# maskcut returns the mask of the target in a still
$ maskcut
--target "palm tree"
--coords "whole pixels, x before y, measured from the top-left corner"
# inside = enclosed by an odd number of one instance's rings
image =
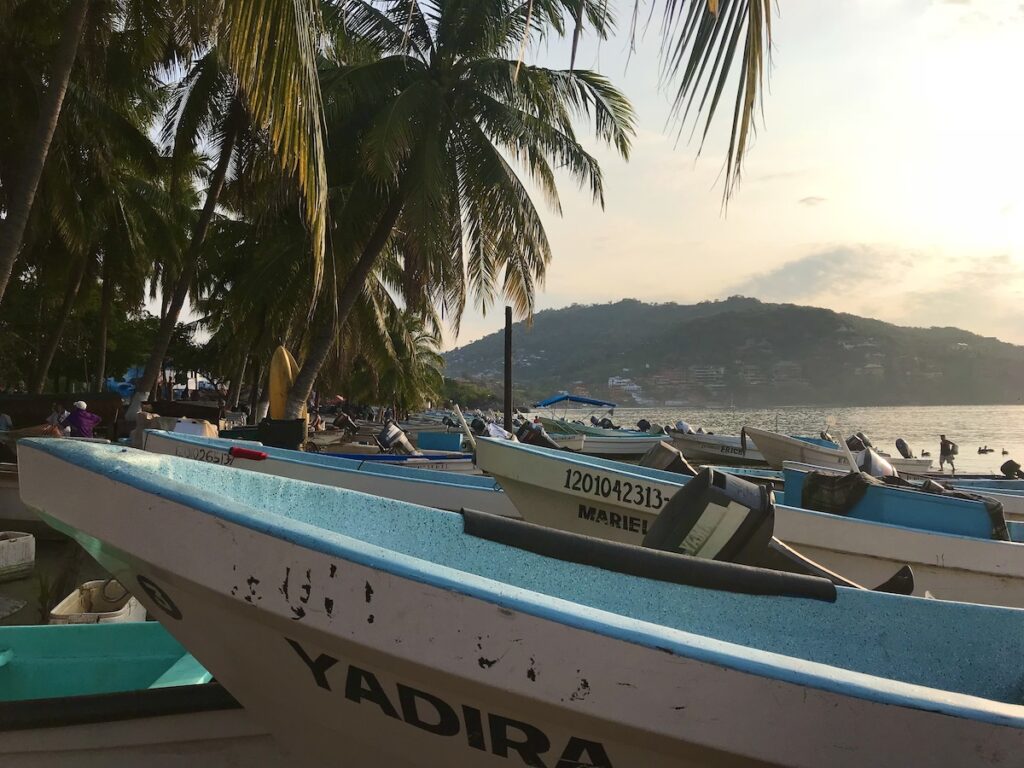
[[[8,189],[6,204],[6,216],[0,225],[0,301],[5,292],[22,240],[53,136],[55,132],[89,8],[89,0],[71,0],[64,19],[48,80],[49,85],[39,102],[35,128],[21,156],[21,162],[13,181],[5,180],[5,185]],[[13,11],[20,10],[18,4],[0,4],[0,27],[12,22]],[[28,13],[35,13],[35,8],[28,8]]]
[[[217,45],[238,83],[240,98],[257,125],[265,127],[282,165],[294,177],[304,197],[306,217],[312,232],[313,256],[320,257],[323,247],[326,184],[323,158],[320,97],[316,74],[316,49],[320,26],[319,0],[175,0],[155,4],[149,0],[70,0],[57,47],[45,80],[49,85],[38,107],[37,129],[21,150],[22,166],[17,174],[17,185],[4,178],[6,216],[0,224],[0,302],[19,252],[38,183],[61,112],[62,103],[90,12],[95,16],[99,6],[107,17],[149,33],[139,50],[167,52],[179,57]],[[11,28],[16,20],[39,13],[34,4],[0,0],[0,29]]]
[[[432,276],[466,269],[469,289],[485,304],[500,289],[524,315],[531,312],[535,283],[542,280],[551,253],[541,219],[517,172],[504,156],[513,157],[558,211],[558,194],[551,164],[557,165],[603,204],[601,168],[576,139],[573,122],[580,118],[592,119],[597,136],[627,157],[634,118],[628,102],[605,78],[593,72],[522,66],[516,59],[524,36],[540,34],[563,7],[540,2],[528,5],[508,0],[416,0],[389,4],[383,11],[364,2],[349,4],[348,24],[354,35],[379,47],[384,56],[373,62],[327,66],[321,73],[329,135],[351,135],[351,121],[361,121],[357,176],[335,221],[346,230],[332,238],[336,244],[356,245],[334,255],[342,270],[336,302],[329,301],[289,399],[288,412],[296,415],[308,396],[336,337],[385,252],[405,241],[402,255],[411,305],[419,306]],[[456,291],[447,297],[456,320],[461,314],[465,298],[461,279]],[[330,137],[329,147],[345,145]]]

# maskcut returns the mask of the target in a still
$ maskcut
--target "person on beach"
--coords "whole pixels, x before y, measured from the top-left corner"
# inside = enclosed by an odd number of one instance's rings
[[[70,414],[64,406],[57,402],[53,402],[51,412],[46,421],[46,423],[58,429],[62,428],[65,421]]]
[[[944,465],[947,461],[950,465],[952,473],[955,474],[955,469],[954,458],[957,452],[957,447],[955,443],[947,439],[944,434],[940,436],[940,454],[939,458],[940,472],[944,470]]]
[[[74,411],[64,420],[64,427],[69,428],[71,437],[93,438],[93,429],[99,424],[102,419],[101,417],[88,411],[87,404],[83,401],[76,401],[74,404]]]

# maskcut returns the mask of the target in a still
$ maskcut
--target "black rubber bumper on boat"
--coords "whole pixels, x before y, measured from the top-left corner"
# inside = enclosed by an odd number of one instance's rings
[[[556,559],[661,581],[709,589],[755,595],[797,597],[833,602],[837,599],[836,586],[826,579],[704,559],[571,533],[474,510],[463,509],[464,532],[476,537],[512,546]]]

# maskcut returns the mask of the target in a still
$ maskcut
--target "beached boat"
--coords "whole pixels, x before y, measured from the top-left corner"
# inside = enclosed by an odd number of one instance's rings
[[[559,416],[551,409],[558,404],[566,406],[571,404],[590,406],[594,408],[611,409],[617,407],[615,403],[582,396],[561,393],[533,404],[533,408],[547,409],[552,415],[537,417],[550,437],[558,443],[560,436],[582,436],[585,440],[578,450],[574,445],[562,445],[589,455],[625,458],[641,456],[665,437],[663,432],[608,428],[569,419],[567,410]]]
[[[985,540],[1014,538],[1013,533],[1024,533],[1018,526],[1007,527],[1003,508],[985,504],[991,498],[972,493],[976,498],[964,498],[962,493],[951,489],[940,493],[923,492],[912,485],[875,484],[861,474],[851,474],[841,470],[787,462],[783,470],[785,490],[776,494],[780,504],[847,516],[857,519],[934,532]],[[815,492],[825,488],[825,493]]]
[[[1012,764],[1024,748],[1023,674],[1017,662],[1024,652],[1024,612],[840,589],[826,581],[587,540],[499,518],[439,511],[291,480],[114,447],[52,443],[23,444],[23,496],[46,519],[75,537],[124,583],[137,584],[140,598],[243,705],[287,746],[347,766],[415,765],[428,768],[514,765],[660,768],[683,765],[884,766]],[[561,559],[501,543],[511,536],[536,550],[561,551]]]
[[[307,765],[305,761],[285,753],[262,726],[257,725],[223,687],[157,622],[143,622],[131,624],[0,626],[0,765],[9,768],[146,766],[152,768]]]
[[[929,592],[940,599],[1024,607],[1024,544],[918,529],[876,520],[840,516],[779,504],[775,505],[774,535],[813,561],[857,583],[868,585],[884,582],[905,564],[913,568],[917,596]],[[478,465],[496,478],[527,521],[550,527],[638,545],[665,505],[686,482],[686,477],[642,467],[497,441],[479,440],[477,449]],[[728,535],[729,525],[722,526],[722,535]],[[903,520],[912,526],[918,518]],[[737,526],[742,521],[737,517],[730,525]]]
[[[746,464],[755,464],[764,463],[764,457],[749,440],[745,440],[740,436],[686,432],[669,427],[666,431],[672,445],[681,451],[687,459],[704,464],[711,462],[734,462]]]
[[[641,456],[652,447],[664,439],[664,435],[652,435],[632,430],[617,430],[589,427],[585,425],[547,417],[537,417],[551,438],[557,442],[561,436],[584,439],[579,451],[587,455],[624,458]]]
[[[745,427],[747,438],[752,441],[761,452],[769,466],[775,469],[781,469],[784,462],[790,461],[831,468],[850,469],[846,451],[839,447],[829,448],[777,433],[750,427]],[[932,466],[929,458],[902,458],[879,453],[897,472],[926,472]],[[859,461],[861,456],[854,451],[854,458]]]
[[[429,470],[402,464],[346,458],[263,446],[253,443],[151,430],[146,432],[144,446],[146,451],[176,456],[357,491],[387,498],[456,511],[465,507],[499,515],[518,517],[519,513],[494,478]]]

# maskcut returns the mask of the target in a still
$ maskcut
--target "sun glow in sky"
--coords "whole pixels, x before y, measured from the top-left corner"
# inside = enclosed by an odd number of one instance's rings
[[[779,0],[770,83],[755,146],[748,156],[741,185],[723,214],[721,172],[732,104],[722,110],[702,154],[666,124],[672,94],[658,85],[658,29],[653,25],[627,64],[627,38],[585,42],[578,65],[600,70],[625,91],[638,112],[638,134],[628,163],[606,150],[595,149],[605,171],[606,205],[604,212],[567,182],[562,185],[563,218],[543,211],[554,254],[538,309],[629,298],[687,303],[739,293],[764,299],[822,306],[908,325],[950,325],[1024,344],[1024,100],[1019,83],[1024,71],[1024,0]],[[455,347],[498,329],[502,323],[500,304],[485,315],[468,310]],[[568,45],[553,43],[531,55],[548,66],[567,66]],[[629,24],[624,2],[620,27]]]

